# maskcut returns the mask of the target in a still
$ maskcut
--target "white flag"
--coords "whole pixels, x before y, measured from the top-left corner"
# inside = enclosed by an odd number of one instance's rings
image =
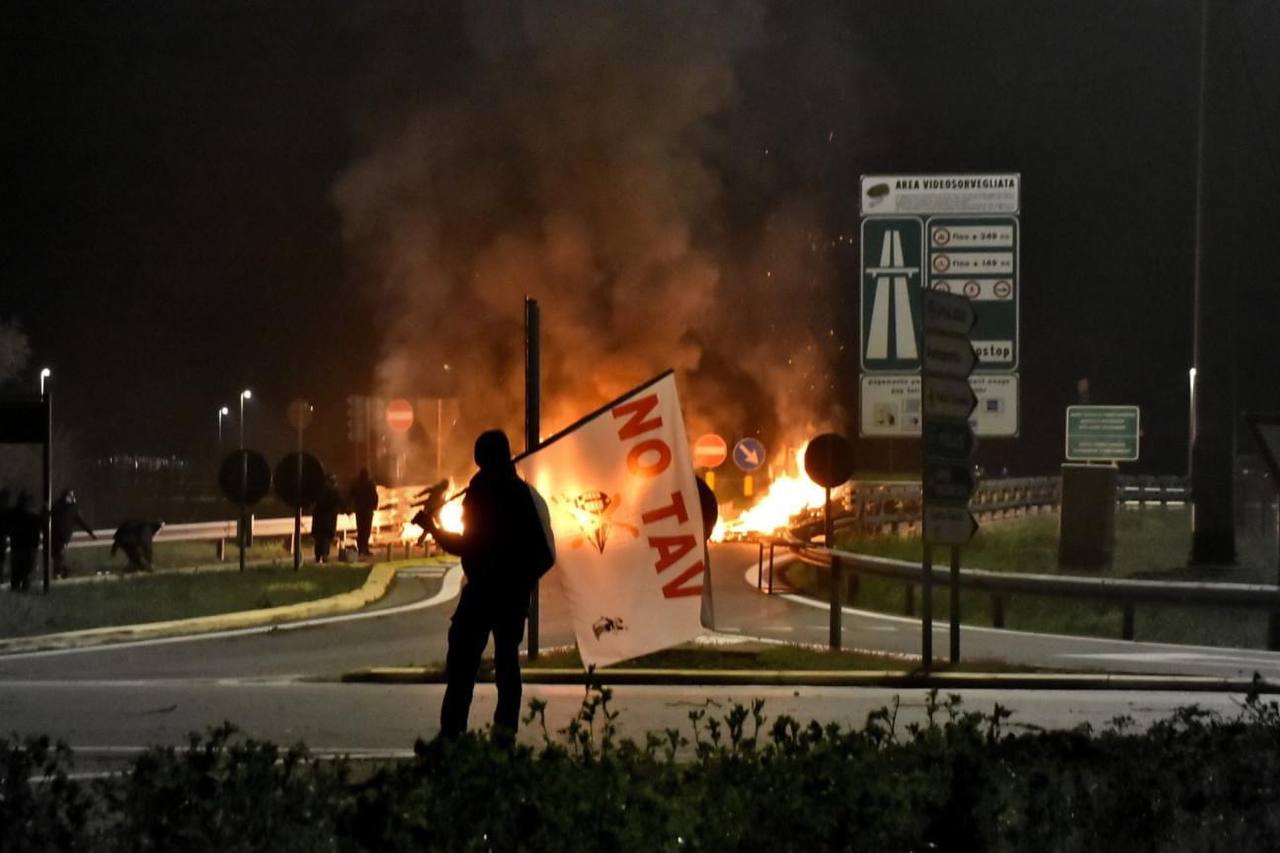
[[[556,568],[567,598],[582,660],[587,665],[604,666],[678,644],[699,635],[704,578],[704,538],[699,498],[674,377],[669,371],[544,443],[537,451],[517,463],[522,477],[537,489],[549,505],[557,548]]]

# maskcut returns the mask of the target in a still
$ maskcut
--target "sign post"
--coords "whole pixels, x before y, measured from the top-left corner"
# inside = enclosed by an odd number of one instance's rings
[[[831,489],[840,486],[852,476],[854,468],[854,458],[852,446],[842,435],[827,433],[816,437],[806,446],[803,463],[806,473],[814,483],[824,487],[824,546],[831,554],[829,640],[830,649],[837,650],[841,648],[841,601],[843,589],[842,562],[834,549],[834,529],[831,502]]]
[[[303,491],[303,432],[310,423],[314,412],[314,407],[308,400],[297,398],[290,402],[287,411],[288,422],[297,429],[297,457],[294,478],[297,494]],[[295,572],[299,571],[301,563],[301,521],[302,503],[295,507],[293,546],[293,567]],[[276,479],[278,485],[280,477],[277,472]]]
[[[733,449],[733,460],[736,466],[744,472],[743,491],[745,497],[750,497],[753,492],[754,483],[752,474],[763,465],[766,457],[765,447],[761,441],[753,437],[745,437],[737,442]]]
[[[925,669],[932,665],[932,545],[950,546],[950,660],[953,665],[960,661],[959,547],[967,544],[978,527],[968,507],[975,484],[970,462],[975,445],[969,418],[978,402],[967,380],[978,358],[968,336],[976,323],[976,315],[967,297],[942,290],[926,290],[922,298],[924,326],[922,338],[922,473],[924,558],[923,563],[922,656]]]

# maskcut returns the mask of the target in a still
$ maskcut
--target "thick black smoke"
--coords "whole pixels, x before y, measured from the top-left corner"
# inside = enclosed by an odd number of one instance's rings
[[[760,434],[780,444],[833,417],[828,363],[835,329],[825,298],[834,276],[814,244],[825,240],[816,214],[803,199],[768,202],[749,212],[731,208],[733,171],[743,160],[730,131],[741,118],[741,68],[757,58],[766,39],[765,10],[756,2],[611,2],[573,0],[551,4],[475,3],[459,17],[468,48],[416,62],[404,57],[432,50],[432,35],[412,28],[387,34],[366,83],[371,91],[361,118],[363,151],[333,189],[347,241],[361,262],[356,275],[377,280],[390,318],[376,380],[383,393],[401,396],[452,394],[461,397],[465,434],[495,424],[519,434],[523,395],[522,314],[526,293],[542,304],[544,434],[670,366],[678,370],[690,432],[716,428],[730,436]]]

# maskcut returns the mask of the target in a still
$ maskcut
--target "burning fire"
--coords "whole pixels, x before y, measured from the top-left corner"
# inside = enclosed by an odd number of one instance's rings
[[[774,534],[787,527],[794,516],[808,510],[822,507],[825,499],[824,489],[803,476],[793,476],[785,474],[774,479],[768,489],[755,504],[730,521],[719,520],[711,536],[712,541],[719,542],[752,534]],[[798,449],[795,456],[796,471],[803,471],[803,457],[807,443]]]

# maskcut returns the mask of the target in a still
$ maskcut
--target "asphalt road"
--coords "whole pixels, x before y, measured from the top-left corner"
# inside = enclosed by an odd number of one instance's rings
[[[410,748],[414,737],[434,735],[441,686],[393,687],[334,683],[342,672],[371,666],[423,664],[442,661],[459,575],[424,569],[399,576],[387,598],[369,611],[289,627],[0,658],[0,731],[52,734],[96,755],[126,755],[147,743],[184,743],[187,732],[230,719],[252,735],[288,742],[302,739],[319,750],[393,752]],[[965,627],[961,644],[966,657],[1014,661],[1066,668],[1247,677],[1254,671],[1280,679],[1280,654],[1046,636]],[[743,688],[619,687],[615,689],[625,731],[633,733],[687,723],[687,711],[704,703],[766,698],[769,713],[856,723],[900,693],[912,714],[923,703],[921,692],[860,688]],[[716,627],[725,634],[825,644],[828,614],[824,606],[783,595],[766,596],[754,591],[756,549],[752,546],[718,546],[713,553]],[[1239,697],[1211,694],[964,690],[969,705],[988,709],[995,700],[1016,710],[1016,719],[1040,725],[1101,724],[1122,713],[1147,720],[1191,702],[1232,713]],[[844,646],[911,655],[919,653],[919,621],[846,609]],[[567,616],[556,583],[543,586],[542,647],[573,642]],[[554,729],[569,719],[581,699],[580,687],[528,686],[525,695],[547,698]],[[479,687],[472,725],[481,725],[492,711],[493,688]],[[935,651],[946,650],[946,623],[938,623]]]

